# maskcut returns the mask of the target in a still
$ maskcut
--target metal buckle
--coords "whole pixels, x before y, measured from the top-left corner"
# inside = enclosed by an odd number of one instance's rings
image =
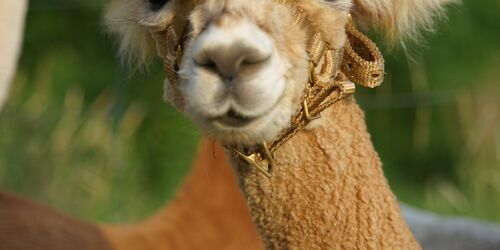
[[[351,95],[355,93],[356,87],[354,83],[350,81],[343,81],[338,84],[339,87],[341,92],[340,91],[341,96],[346,96]]]
[[[321,118],[321,115],[320,114],[316,115],[318,116],[312,117],[309,111],[308,103],[307,100],[304,99],[303,104],[302,102],[302,106],[304,111],[305,118],[309,121],[315,120]]]
[[[181,44],[178,44],[175,51],[176,55],[174,67],[175,71],[178,71],[180,68],[180,66],[182,58],[183,53],[183,49]]]
[[[274,157],[270,150],[269,149],[266,143],[262,143],[261,145],[263,152],[263,154],[258,153],[254,153],[250,155],[247,155],[243,153],[239,150],[231,146],[231,150],[234,152],[242,159],[248,164],[256,169],[267,178],[271,178],[272,176],[272,172],[275,164],[274,161]],[[267,169],[260,164],[258,163],[263,161],[267,161],[268,165]]]

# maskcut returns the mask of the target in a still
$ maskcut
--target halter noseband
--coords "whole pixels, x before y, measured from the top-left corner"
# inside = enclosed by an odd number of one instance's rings
[[[344,98],[352,95],[355,91],[355,83],[365,87],[375,88],[382,83],[384,76],[384,60],[377,46],[367,37],[356,29],[350,17],[346,27],[347,41],[343,48],[334,48],[326,41],[324,33],[319,28],[312,25],[310,21],[310,17],[306,11],[296,6],[295,0],[271,0],[277,4],[283,5],[289,8],[294,18],[296,24],[307,28],[309,36],[307,47],[310,62],[309,71],[309,78],[304,90],[301,106],[294,115],[289,126],[281,132],[279,136],[272,141],[251,147],[246,147],[239,145],[230,145],[226,147],[233,151],[241,160],[254,167],[265,176],[270,178],[275,165],[274,152],[303,128],[313,120],[320,117],[321,112],[333,104]],[[185,6],[178,12],[165,32],[166,44],[164,60],[166,74],[177,96],[181,97],[178,87],[179,82],[177,73],[183,53],[184,34],[188,25],[188,15],[196,5],[204,0],[198,0],[189,6]]]

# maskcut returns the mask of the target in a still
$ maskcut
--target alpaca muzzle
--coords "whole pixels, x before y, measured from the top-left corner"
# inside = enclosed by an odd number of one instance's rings
[[[367,37],[356,29],[350,17],[345,28],[348,40],[342,48],[335,48],[325,40],[324,32],[309,21],[311,17],[306,10],[297,7],[294,0],[273,0],[274,3],[288,7],[295,20],[295,24],[306,27],[309,37],[307,43],[307,53],[309,57],[309,78],[305,87],[301,105],[297,110],[289,126],[282,131],[274,140],[249,147],[240,145],[226,145],[239,159],[254,167],[266,177],[271,178],[274,165],[274,152],[313,120],[319,118],[322,111],[339,101],[355,93],[355,83],[365,87],[373,88],[378,86],[383,82],[384,74],[384,60],[377,46]],[[188,28],[188,16],[195,7],[204,1],[200,0],[190,6],[186,6],[177,12],[171,24],[161,33],[166,39],[163,58],[166,75],[171,85],[179,105],[182,106],[184,102],[178,86],[179,82],[178,72],[183,54],[185,35]]]

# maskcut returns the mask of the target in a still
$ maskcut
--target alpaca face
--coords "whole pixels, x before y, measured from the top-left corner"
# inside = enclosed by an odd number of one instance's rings
[[[253,144],[272,139],[287,125],[297,107],[301,92],[306,81],[307,57],[305,50],[305,35],[294,23],[288,9],[277,5],[268,0],[249,0],[215,1],[207,1],[193,11],[190,19],[192,34],[187,42],[180,70],[181,81],[179,86],[185,102],[184,112],[204,131],[224,143]],[[168,96],[170,84],[166,82],[166,92]]]
[[[179,73],[179,83],[175,91],[169,82],[165,81],[165,98],[180,109],[206,133],[227,144],[240,144],[249,145],[273,139],[288,125],[293,114],[298,108],[303,89],[307,80],[309,59],[306,50],[308,37],[305,28],[296,24],[289,8],[270,0],[205,0],[191,11]],[[333,48],[342,47],[346,39],[344,28],[352,5],[356,5],[352,14],[360,22],[371,22],[396,34],[401,30],[410,33],[407,23],[417,27],[420,21],[424,26],[429,18],[442,4],[452,0],[418,0],[412,1],[368,0],[297,0],[293,3],[305,11],[312,17],[307,20],[323,33]],[[111,0],[106,18],[109,30],[119,36],[121,53],[135,61],[143,62],[147,60],[154,49],[161,58],[165,53],[165,30],[179,10],[184,9],[195,0]],[[179,102],[179,92],[183,103]],[[394,13],[404,13],[399,16]]]
[[[254,144],[273,139],[289,124],[291,118],[297,109],[307,77],[309,61],[306,51],[306,33],[295,23],[289,9],[270,0],[229,0],[225,1],[213,0],[204,3],[194,10],[190,18],[192,32],[188,39],[180,70],[181,81],[179,86],[184,100],[184,111],[203,131],[225,143]],[[166,88],[167,100],[174,100],[167,95],[172,92],[171,86],[167,81]],[[318,2],[324,8],[328,6]]]
[[[176,93],[167,79],[165,83],[165,99],[181,110],[190,118],[207,134],[226,144],[236,143],[250,145],[273,139],[288,125],[299,104],[308,74],[309,59],[306,51],[307,41],[305,28],[296,24],[289,8],[270,0],[205,0],[192,11],[189,18],[189,29],[184,45],[184,51],[179,72],[180,81],[177,87],[182,96],[183,104],[179,105],[172,93]],[[163,57],[164,36],[159,35],[170,23],[177,9],[182,8],[189,0],[168,1],[148,0],[123,1],[118,5],[130,12],[137,24],[136,28],[149,32],[154,39],[158,49],[158,56]],[[324,1],[302,1],[334,20],[341,19],[334,24],[341,30],[338,44],[343,44],[345,40],[343,28],[349,11],[350,0]]]

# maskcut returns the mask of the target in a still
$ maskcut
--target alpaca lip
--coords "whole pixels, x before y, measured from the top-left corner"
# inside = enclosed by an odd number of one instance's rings
[[[215,118],[214,120],[219,123],[225,126],[230,127],[242,127],[247,125],[256,119],[258,117],[247,117],[240,114],[233,110],[229,110],[225,115]]]

